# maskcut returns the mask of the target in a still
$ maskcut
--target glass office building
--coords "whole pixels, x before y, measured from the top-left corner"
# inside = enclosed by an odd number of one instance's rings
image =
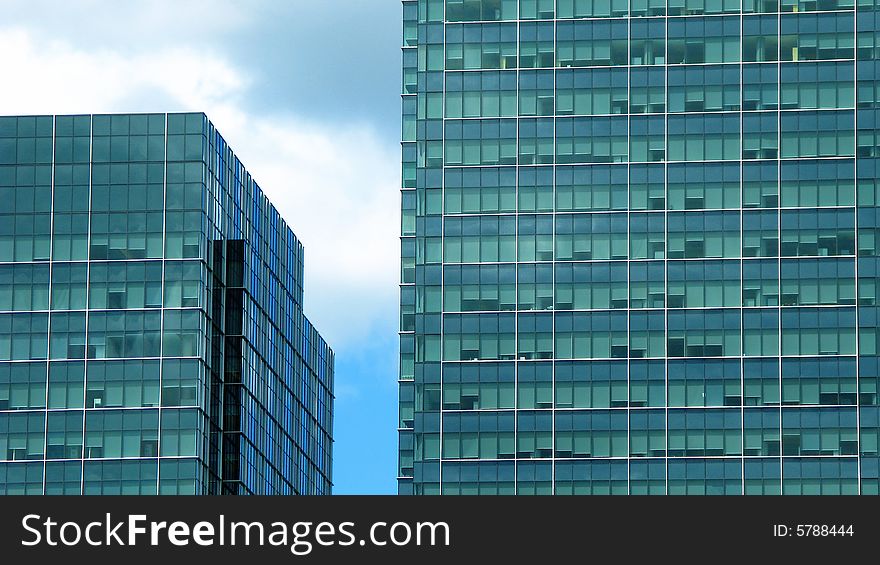
[[[0,117],[0,494],[330,494],[331,484],[333,353],[303,314],[303,247],[204,113],[180,114]]]
[[[880,491],[877,274],[880,267],[880,4],[872,0],[404,0],[399,491],[408,494],[876,494]]]

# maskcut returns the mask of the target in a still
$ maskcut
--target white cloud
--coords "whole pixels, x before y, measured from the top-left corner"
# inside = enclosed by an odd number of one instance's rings
[[[136,1],[80,0],[73,2],[60,2],[56,0],[3,0],[4,21],[47,33],[53,37],[72,40],[81,46],[111,46],[116,52],[134,52],[180,42],[191,43],[217,37],[225,33],[258,26],[263,18],[278,6],[271,0],[149,0]]]
[[[7,80],[0,90],[0,109],[4,114],[196,111],[205,111],[297,234],[306,248],[306,312],[334,348],[346,347],[366,338],[396,312],[396,283],[398,268],[398,146],[384,144],[373,130],[363,124],[325,125],[294,115],[259,115],[245,111],[242,103],[251,88],[260,88],[246,73],[214,51],[170,44],[157,50],[144,43],[142,49],[127,48],[125,52],[96,47],[84,49],[25,28],[0,28],[0,46]]]
[[[67,43],[36,35],[23,28],[8,28],[0,31],[0,50],[4,55],[4,71],[10,79],[0,91],[0,103],[5,114],[32,112],[55,113],[93,113],[132,110],[159,110],[160,105],[173,105],[177,111],[206,106],[221,107],[233,106],[249,85],[248,76],[218,57],[182,46],[125,55],[104,49],[90,51],[78,50]]]

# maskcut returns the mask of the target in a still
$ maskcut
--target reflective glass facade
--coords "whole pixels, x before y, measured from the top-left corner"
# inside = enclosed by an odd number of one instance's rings
[[[877,275],[880,268],[880,132],[880,4],[869,0],[404,0],[399,491],[406,494],[875,494],[880,493]]]
[[[0,494],[330,494],[331,487],[333,353],[303,314],[303,247],[204,114],[167,114],[0,117]]]

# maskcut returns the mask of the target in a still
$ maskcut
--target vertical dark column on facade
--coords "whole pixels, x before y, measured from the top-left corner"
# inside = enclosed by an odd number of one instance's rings
[[[224,325],[226,296],[225,275],[225,242],[217,239],[210,247],[211,256],[208,262],[212,271],[208,275],[209,284],[210,316],[208,322],[209,342],[207,351],[210,361],[207,378],[207,384],[208,440],[209,444],[208,457],[208,475],[207,493],[213,495],[221,494],[223,470],[222,448],[223,444],[223,414],[225,339]]]
[[[225,294],[226,302],[225,321],[224,390],[223,448],[224,456],[223,480],[224,484],[224,494],[245,494],[239,491],[244,488],[241,475],[241,464],[242,400],[244,396],[242,377],[243,360],[242,356],[244,293],[243,283],[244,261],[244,242],[240,240],[230,240],[225,242],[225,265],[226,285]]]

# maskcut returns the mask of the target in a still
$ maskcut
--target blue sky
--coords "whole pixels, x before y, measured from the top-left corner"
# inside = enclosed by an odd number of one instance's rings
[[[336,383],[334,477],[336,494],[395,493],[396,459],[397,283],[399,244],[399,164],[400,2],[396,0],[249,0],[154,0],[134,3],[102,0],[80,0],[64,3],[48,0],[4,0],[0,36],[6,81],[0,93],[0,114],[205,111],[306,246],[305,312],[336,351]]]

